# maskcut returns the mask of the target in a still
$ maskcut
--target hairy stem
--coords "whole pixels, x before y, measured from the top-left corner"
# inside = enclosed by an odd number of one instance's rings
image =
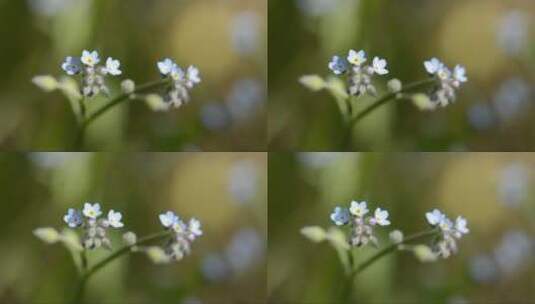
[[[118,258],[127,253],[129,253],[132,248],[136,246],[140,246],[148,243],[168,237],[171,233],[168,231],[164,231],[162,232],[156,233],[139,239],[137,242],[131,245],[124,246],[109,256],[94,265],[83,273],[78,284],[78,287],[72,302],[74,304],[81,304],[82,302],[85,289],[87,282],[91,276],[108,264]]]
[[[117,105],[125,101],[129,100],[131,95],[139,94],[156,89],[169,83],[169,79],[163,79],[151,82],[136,87],[136,89],[131,93],[124,93],[119,95],[112,99],[107,103],[86,118],[84,113],[83,119],[79,127],[79,132],[76,143],[76,148],[78,149],[82,147],[84,139],[85,131],[90,124],[99,117]]]
[[[351,303],[351,299],[354,283],[355,277],[366,269],[379,259],[393,252],[401,245],[407,244],[413,242],[433,236],[437,234],[438,230],[435,229],[431,230],[420,232],[406,237],[400,242],[392,244],[382,249],[372,256],[365,261],[361,263],[355,268],[353,268],[347,279],[346,287],[343,296],[344,302]]]
[[[345,135],[342,142],[344,148],[349,147],[351,142],[351,135],[353,127],[360,121],[376,109],[382,105],[387,103],[392,100],[395,100],[397,95],[405,93],[424,88],[437,82],[432,78],[414,82],[404,86],[401,90],[394,93],[389,93],[378,99],[373,103],[353,117],[348,121]]]

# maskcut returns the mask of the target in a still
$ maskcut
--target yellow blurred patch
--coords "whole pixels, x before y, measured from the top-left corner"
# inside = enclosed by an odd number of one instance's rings
[[[469,79],[472,76],[481,80],[490,80],[503,66],[506,60],[499,48],[497,44],[497,31],[500,18],[504,11],[504,7],[499,3],[502,1],[484,0],[462,1],[460,4],[455,6],[443,20],[442,28],[440,29],[439,36],[442,53],[441,55],[448,65],[457,64],[466,65]]]
[[[238,57],[232,48],[230,28],[234,12],[231,7],[223,2],[217,1],[192,1],[190,5],[184,6],[184,8],[175,18],[169,40],[174,53],[180,54],[188,64],[193,64],[199,67],[206,79],[213,78],[217,79],[223,77],[227,72],[231,71],[233,66],[238,64]]]

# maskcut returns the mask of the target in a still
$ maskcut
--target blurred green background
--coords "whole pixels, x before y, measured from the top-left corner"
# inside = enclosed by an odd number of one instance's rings
[[[533,299],[533,283],[535,276],[535,154],[523,153],[400,153],[392,154],[370,153],[280,153],[269,154],[269,204],[268,295],[270,303],[337,303],[345,277],[335,250],[326,243],[312,243],[298,232],[303,226],[316,225],[326,228],[332,226],[329,216],[335,206],[348,206],[351,200],[366,200],[370,208],[380,207],[389,211],[392,224],[388,229],[377,229],[380,244],[388,244],[388,232],[399,228],[407,235],[428,229],[424,213],[438,207],[451,218],[461,215],[467,218],[470,233],[458,241],[459,253],[445,260],[422,264],[409,252],[401,252],[385,257],[362,273],[356,280],[354,303],[531,303]],[[375,252],[373,248],[365,248],[358,257],[364,259]]]
[[[366,50],[370,57],[379,56],[387,59],[390,74],[378,83],[379,94],[385,93],[386,79],[395,77],[407,84],[427,77],[423,65],[424,61],[436,56],[451,67],[458,63],[466,66],[469,81],[461,89],[456,103],[432,112],[421,112],[409,102],[391,103],[375,112],[357,125],[353,134],[354,148],[358,151],[457,151],[462,150],[489,151],[523,151],[535,149],[534,101],[535,65],[535,34],[533,23],[535,11],[535,2],[528,0],[463,0],[441,1],[406,0],[400,1],[378,0],[270,0],[269,5],[269,88],[270,92],[269,115],[269,141],[271,149],[280,150],[321,151],[336,150],[344,134],[344,127],[334,99],[327,92],[313,93],[298,83],[298,77],[307,74],[330,75],[327,65],[333,55],[346,55],[349,49]],[[362,108],[372,103],[372,98],[363,98],[360,102]]]
[[[104,210],[113,209],[122,212],[126,230],[131,230],[142,236],[161,231],[158,214],[171,209],[184,218],[196,217],[201,221],[204,235],[192,245],[192,254],[179,262],[166,265],[155,265],[142,253],[123,256],[91,278],[86,295],[88,303],[251,303],[263,301],[266,290],[267,190],[267,155],[263,153],[139,153],[124,154],[104,153],[42,153],[16,154],[2,153],[0,157],[0,200],[0,303],[62,303],[75,292],[77,274],[69,252],[61,245],[47,245],[32,235],[32,230],[38,227],[64,228],[63,216],[68,208],[82,208],[85,201],[100,202]],[[121,233],[110,231],[114,248],[122,246]],[[104,248],[89,254],[90,263],[108,254]]]
[[[196,65],[201,71],[202,83],[192,91],[192,100],[188,105],[165,113],[154,113],[142,102],[135,102],[120,106],[100,119],[90,128],[86,148],[91,150],[180,151],[184,150],[233,151],[263,151],[266,146],[266,139],[267,19],[267,1],[231,0],[184,0],[180,1],[160,0],[0,0],[1,35],[4,41],[0,46],[0,65],[3,80],[0,85],[0,147],[4,150],[69,150],[76,137],[76,124],[67,100],[60,93],[46,94],[30,83],[33,76],[47,74],[58,76],[64,74],[60,66],[66,56],[80,56],[83,49],[98,50],[103,58],[110,56],[121,60],[124,79],[129,78],[140,84],[160,78],[155,62],[166,57],[174,58],[180,66]],[[120,91],[120,79],[114,79],[109,82],[113,95]],[[89,102],[89,111],[103,104],[104,98],[97,98]]]

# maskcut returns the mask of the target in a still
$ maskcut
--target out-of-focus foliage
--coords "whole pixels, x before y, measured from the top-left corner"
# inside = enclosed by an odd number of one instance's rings
[[[66,226],[62,218],[68,208],[80,208],[85,201],[100,202],[103,208],[122,211],[125,231],[130,230],[141,236],[161,231],[158,214],[171,209],[184,218],[197,217],[201,222],[205,234],[193,244],[192,254],[179,262],[165,265],[155,265],[143,254],[127,255],[114,262],[90,279],[86,303],[220,303],[253,302],[265,297],[266,276],[267,204],[267,157],[265,153],[136,153],[126,154],[98,153],[32,153],[28,154],[0,154],[0,161],[0,218],[0,303],[62,303],[73,295],[77,280],[76,270],[68,251],[60,245],[47,245],[32,235],[32,229],[45,226],[61,229]],[[109,254],[104,249],[89,253],[90,264]],[[121,232],[110,232],[115,249],[121,245]]]
[[[191,102],[187,106],[165,113],[153,112],[141,101],[122,105],[99,119],[89,130],[87,148],[93,150],[214,150],[219,151],[242,150],[265,151],[266,141],[266,129],[267,17],[267,1],[217,0],[173,1],[163,0],[148,1],[139,0],[20,0],[16,1],[0,1],[1,33],[4,41],[0,46],[0,66],[3,76],[0,85],[0,145],[4,150],[62,150],[71,148],[76,136],[76,123],[68,102],[58,91],[47,95],[30,82],[34,75],[62,75],[61,64],[66,56],[80,56],[83,49],[98,50],[101,54],[119,59],[122,64],[122,79],[131,78],[139,85],[160,78],[155,62],[166,57],[174,58],[180,66],[196,65],[201,70],[202,84],[193,90]],[[99,97],[89,102],[89,112],[101,106],[105,99]],[[109,84],[113,95],[120,93],[120,79],[115,79]]]
[[[333,226],[330,215],[335,206],[347,206],[351,200],[367,200],[370,205],[379,205],[389,211],[391,226],[378,236],[381,248],[389,243],[388,234],[391,230],[401,229],[405,235],[428,229],[425,213],[436,207],[452,217],[463,214],[467,219],[470,232],[458,242],[460,252],[447,259],[429,263],[421,263],[409,252],[399,252],[379,260],[356,278],[354,298],[360,303],[502,303],[530,302],[533,297],[532,283],[535,278],[535,170],[535,154],[505,153],[407,153],[386,154],[375,153],[280,153],[269,155],[269,201],[268,298],[271,303],[339,303],[345,278],[344,271],[333,248],[324,243],[313,243],[301,234],[302,227],[316,225],[325,228]],[[359,262],[373,255],[377,250],[369,246],[356,252],[355,257]]]
[[[326,65],[334,54],[346,56],[348,49],[364,50],[388,60],[389,77],[399,78],[405,84],[426,78],[423,62],[433,57],[441,58],[449,67],[458,63],[466,66],[469,81],[462,88],[456,102],[446,108],[422,113],[408,101],[394,102],[382,107],[357,125],[353,133],[354,148],[360,151],[413,150],[443,151],[448,150],[481,150],[486,151],[519,150],[535,150],[534,99],[535,67],[535,34],[533,23],[535,12],[534,1],[518,0],[510,1],[488,0],[421,1],[417,0],[396,1],[374,0],[271,0],[269,4],[269,83],[270,95],[269,136],[270,148],[282,150],[334,150],[344,138],[345,128],[335,100],[325,91],[312,93],[297,81],[302,75],[315,74],[325,76],[331,74]],[[374,98],[365,97],[359,100],[360,110],[370,104]],[[387,92],[385,79],[383,86],[378,87],[379,95]]]

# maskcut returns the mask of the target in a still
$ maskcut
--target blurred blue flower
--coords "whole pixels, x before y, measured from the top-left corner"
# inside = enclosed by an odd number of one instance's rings
[[[245,203],[249,203],[254,198],[258,191],[259,173],[257,166],[252,160],[241,160],[234,163],[231,168],[229,174],[229,179],[228,190],[238,203],[244,204]]]
[[[230,92],[226,99],[227,105],[231,116],[234,121],[245,121],[252,118],[263,104],[266,99],[264,85],[261,81],[251,78],[246,78],[238,80],[234,83]]]
[[[231,32],[232,44],[237,53],[244,55],[249,55],[257,51],[259,47],[260,27],[260,18],[256,12],[252,11],[244,11],[237,14],[233,19],[231,25]]]
[[[254,228],[243,228],[235,234],[226,249],[226,256],[233,271],[238,274],[244,272],[252,266],[259,262],[263,257],[265,253],[265,241]]]
[[[500,172],[498,188],[500,200],[501,202],[510,207],[517,207],[528,198],[530,187],[530,171],[526,168],[526,164],[514,162],[508,165]]]
[[[345,225],[349,222],[350,218],[350,214],[347,208],[338,207],[337,205],[333,211],[330,216],[330,219],[338,226]]]

